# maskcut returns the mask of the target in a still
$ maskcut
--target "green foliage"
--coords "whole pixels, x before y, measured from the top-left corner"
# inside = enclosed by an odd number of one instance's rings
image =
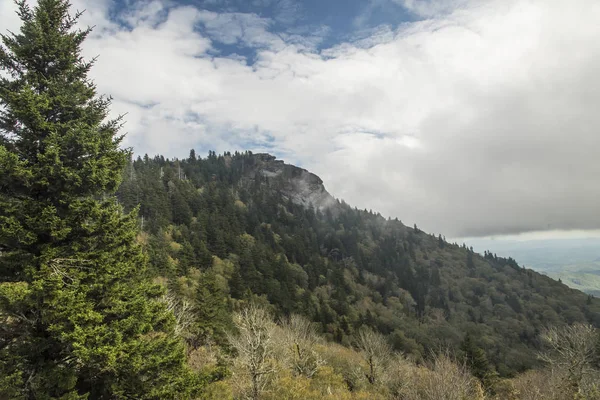
[[[484,388],[489,389],[494,385],[497,375],[496,371],[491,366],[483,349],[475,345],[471,337],[468,333],[461,344],[460,348],[463,354],[463,359],[470,370],[473,376],[480,380],[484,387]]]
[[[280,364],[275,347],[269,354],[269,379],[263,382],[255,373],[254,386],[278,382],[271,393],[280,396],[379,398],[395,392],[409,398],[433,398],[453,381],[457,392],[481,398],[480,385],[448,356],[428,358],[441,348],[462,349],[468,369],[492,392],[499,374],[506,377],[538,365],[539,333],[543,326],[582,323],[600,324],[600,302],[519,265],[513,260],[486,253],[483,257],[466,248],[369,211],[361,211],[327,197],[319,179],[263,154],[210,152],[205,160],[192,151],[188,160],[168,160],[161,156],[133,159],[121,148],[120,119],[106,121],[111,99],[99,96],[87,75],[93,63],[82,60],[80,46],[90,32],[73,30],[78,16],[70,17],[66,0],[41,0],[33,10],[23,1],[18,2],[23,25],[19,34],[3,36],[0,51],[0,169],[0,370],[0,398],[45,399],[128,398],[150,399],[228,397],[233,391],[214,381],[229,379],[226,358],[231,355],[225,337],[235,305],[257,302],[271,306],[277,318],[300,313],[311,320],[325,339],[349,345],[355,335],[367,331],[384,340],[377,352],[362,343],[363,354],[376,354],[380,365],[340,345],[321,345],[321,353],[297,350],[290,364],[302,364],[300,380],[276,371]],[[187,367],[185,353],[198,354],[216,341],[226,355],[214,362],[195,359],[197,375]],[[430,370],[409,366],[392,353],[388,343],[413,359],[434,365]],[[390,377],[390,370],[415,383],[415,391],[406,390],[399,376]],[[269,339],[280,328],[269,322]]]
[[[350,345],[354,335],[363,324],[389,337],[394,347],[417,359],[426,358],[441,347],[459,348],[467,332],[476,340],[493,370],[506,377],[540,364],[537,355],[539,348],[538,333],[545,325],[581,322],[600,324],[600,303],[531,270],[523,269],[512,259],[505,259],[486,252],[483,256],[434,236],[366,211],[354,209],[343,203],[334,201],[326,207],[292,201],[295,191],[291,178],[302,174],[298,168],[278,164],[266,155],[256,155],[249,152],[219,155],[211,151],[206,159],[197,155],[187,160],[167,160],[162,156],[138,158],[126,167],[124,175],[126,187],[133,193],[118,192],[119,199],[127,210],[139,207],[146,212],[145,224],[154,272],[174,280],[179,273],[191,277],[191,267],[213,273],[223,297],[239,301],[262,295],[276,307],[277,316],[299,313],[314,321],[327,339]],[[193,215],[188,222],[175,221],[173,203],[157,201],[175,190],[182,193]],[[209,283],[206,292],[195,302],[200,309],[212,309]],[[226,301],[214,303],[224,308],[219,314],[227,315],[231,305]],[[265,179],[269,172],[279,169],[281,174]],[[143,194],[149,185],[156,187],[156,192]]]
[[[196,313],[196,337],[200,339],[213,339],[219,342],[223,343],[225,330],[230,326],[230,318],[228,314],[228,308],[227,297],[222,287],[218,284],[218,279],[214,272],[210,271],[203,274],[200,280],[194,297],[197,310]]]
[[[191,395],[202,383],[186,368],[183,344],[174,334],[174,318],[160,301],[162,290],[149,282],[145,268],[147,259],[136,240],[138,223],[136,213],[125,214],[110,196],[121,182],[120,171],[126,166],[127,152],[118,148],[122,138],[118,133],[120,119],[105,122],[111,99],[96,96],[95,87],[86,76],[93,63],[82,61],[80,46],[90,31],[73,30],[78,16],[68,15],[69,3],[64,0],[41,0],[33,10],[25,1],[18,2],[22,25],[20,33],[2,37],[4,46],[0,48],[0,67],[7,76],[0,79],[0,163],[3,172],[0,181],[0,347],[0,397],[48,399],[122,398],[165,399]]]

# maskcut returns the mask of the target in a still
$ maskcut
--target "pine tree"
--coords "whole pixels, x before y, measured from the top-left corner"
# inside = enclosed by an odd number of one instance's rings
[[[231,318],[228,312],[228,305],[226,299],[226,295],[219,286],[215,274],[210,271],[203,274],[199,283],[195,299],[197,323],[196,326],[196,336],[201,341],[211,338],[221,343],[225,337],[225,331],[231,324]]]
[[[34,9],[22,0],[17,3],[22,25],[20,33],[1,36],[0,67],[4,74],[0,81],[0,276],[0,398],[73,399],[92,399],[125,398],[150,399],[187,398],[198,385],[186,367],[183,345],[173,334],[174,318],[159,300],[163,290],[148,281],[145,272],[147,260],[136,240],[137,222],[135,213],[125,215],[111,195],[118,187],[128,154],[119,148],[122,138],[118,133],[121,119],[106,121],[111,98],[97,96],[94,84],[86,77],[93,63],[81,58],[81,45],[91,30],[74,29],[79,15],[70,16],[68,0],[41,0]]]
[[[460,348],[463,353],[464,361],[469,368],[472,374],[482,382],[484,388],[488,389],[492,387],[497,377],[497,373],[490,364],[488,359],[484,350],[477,346],[473,341],[471,335],[467,333],[461,344]]]
[[[473,259],[473,251],[471,250],[472,251],[467,250],[467,254],[466,265],[469,270],[471,272],[475,270],[475,265]]]

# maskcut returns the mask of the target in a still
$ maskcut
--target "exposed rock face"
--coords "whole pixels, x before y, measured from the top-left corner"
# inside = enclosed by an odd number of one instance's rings
[[[291,165],[286,164],[281,160],[277,160],[273,155],[262,153],[252,155],[255,158],[253,164],[244,170],[244,180],[247,183],[259,181],[267,183],[281,192],[284,197],[291,199],[295,203],[308,207],[311,203],[316,208],[323,209],[338,203],[326,190],[321,179],[316,175],[304,169]]]

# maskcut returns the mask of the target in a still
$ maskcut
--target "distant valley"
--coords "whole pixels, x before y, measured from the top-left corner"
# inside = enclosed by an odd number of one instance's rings
[[[533,269],[557,280],[559,279],[568,286],[596,296],[600,296],[600,238],[547,239],[531,240],[516,240],[481,238],[464,240],[478,252],[487,250],[505,257],[511,256],[520,264]]]

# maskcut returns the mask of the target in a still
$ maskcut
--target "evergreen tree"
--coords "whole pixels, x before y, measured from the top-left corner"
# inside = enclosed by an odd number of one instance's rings
[[[473,253],[471,249],[471,251],[467,250],[467,255],[466,264],[467,268],[471,271],[475,270],[475,265],[473,259]]]
[[[198,386],[186,368],[183,345],[173,333],[174,319],[159,300],[162,290],[147,280],[145,270],[147,260],[136,240],[137,222],[135,214],[125,214],[110,195],[118,187],[128,154],[119,148],[122,138],[118,133],[121,119],[106,121],[111,99],[96,95],[96,88],[87,76],[93,62],[83,61],[80,46],[91,30],[74,30],[78,16],[69,16],[69,2],[65,0],[41,0],[34,9],[22,0],[17,3],[22,24],[20,33],[1,36],[0,67],[4,74],[0,81],[0,247],[0,398],[73,399],[137,398],[150,399],[187,398]]]
[[[219,286],[215,274],[209,271],[203,274],[198,286],[195,300],[197,324],[196,325],[196,336],[200,342],[208,338],[212,338],[219,342],[223,341],[225,337],[225,329],[231,326],[231,317],[228,311],[227,296]]]
[[[441,278],[439,270],[440,269],[436,267],[432,269],[431,274],[430,280],[431,286],[435,287],[439,287],[441,284]]]
[[[171,195],[171,201],[173,213],[173,222],[176,224],[189,224],[192,217],[192,213],[189,206],[186,201],[184,197],[178,189],[174,189]]]
[[[491,388],[497,376],[496,372],[490,364],[484,350],[477,346],[473,341],[471,334],[467,333],[460,347],[460,348],[463,353],[464,360],[473,375],[480,380],[485,388]]]
[[[438,237],[438,244],[440,249],[444,249],[445,245],[445,240],[443,239],[441,233]]]

